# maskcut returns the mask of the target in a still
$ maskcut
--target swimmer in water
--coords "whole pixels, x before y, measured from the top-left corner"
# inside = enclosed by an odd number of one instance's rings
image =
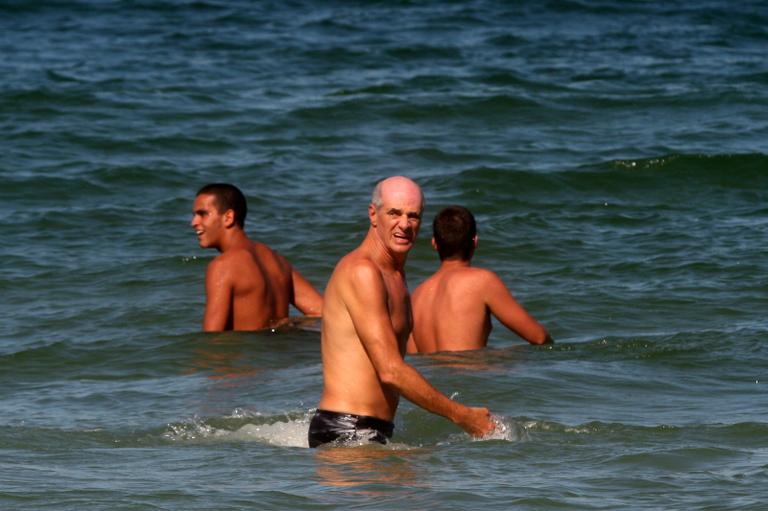
[[[244,330],[255,330],[277,326],[288,317],[290,303],[307,316],[320,316],[322,308],[322,296],[286,259],[265,244],[249,239],[244,230],[247,207],[245,198],[240,190],[231,184],[216,183],[205,186],[199,190],[194,201],[191,225],[197,234],[200,248],[216,248],[221,253],[209,263],[205,279],[206,303],[203,324],[203,331]]]
[[[471,266],[471,261],[478,244],[475,219],[469,210],[460,206],[450,206],[440,211],[434,219],[432,244],[441,259],[441,266],[436,272],[414,290],[412,299],[414,328],[408,343],[408,353],[431,353],[441,351],[458,351],[479,349],[485,347],[492,327],[491,315],[495,316],[502,324],[531,344],[541,344],[553,342],[547,330],[539,323],[518,303],[497,274],[489,270]]]
[[[392,434],[394,420],[400,396],[429,411],[447,418],[475,437],[485,436],[494,430],[494,423],[487,408],[466,406],[452,400],[434,388],[412,367],[402,360],[411,327],[410,301],[405,278],[405,261],[419,230],[423,208],[423,197],[420,187],[408,178],[397,176],[383,180],[377,184],[368,208],[369,226],[366,237],[358,247],[339,261],[328,283],[324,298],[321,343],[324,387],[317,411],[311,421],[308,436],[310,448],[333,442],[371,442],[386,443]]]

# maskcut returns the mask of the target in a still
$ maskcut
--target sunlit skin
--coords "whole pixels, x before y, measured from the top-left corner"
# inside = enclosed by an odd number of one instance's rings
[[[502,324],[531,344],[541,344],[552,341],[546,329],[533,318],[516,300],[496,273],[486,269],[471,267],[471,261],[457,258],[443,260],[438,270],[414,290],[413,299],[414,329],[408,343],[408,353],[431,353],[439,351],[458,351],[485,348],[492,328],[491,315],[495,316]],[[433,238],[432,243],[436,250],[436,244]],[[473,242],[477,247],[477,236]]]
[[[411,327],[410,299],[405,280],[405,264],[408,252],[412,248],[420,227],[423,203],[420,187],[405,177],[394,177],[383,181],[381,188],[382,205],[371,204],[368,210],[370,225],[362,244],[339,261],[327,285],[324,300],[321,338],[324,386],[318,409],[371,416],[390,421],[394,419],[400,395],[429,411],[446,417],[473,435],[481,436],[493,430],[493,424],[487,408],[471,408],[451,400],[433,387],[414,369],[402,360]]]
[[[213,195],[209,195],[204,194],[196,197],[193,204],[193,215],[190,224],[197,234],[199,244],[201,248],[215,248],[222,252],[224,248],[220,245],[227,239],[222,236],[222,232],[225,228],[227,221],[224,214],[219,213],[215,203],[216,199]]]
[[[404,266],[407,255],[413,246],[421,224],[422,206],[421,192],[417,190],[412,190],[406,187],[399,188],[386,181],[382,186],[382,200],[386,195],[387,201],[381,207],[377,207],[370,203],[368,211],[371,227],[375,229],[375,239],[382,245],[383,253],[391,252],[391,257],[398,259],[398,266]]]
[[[235,221],[233,210],[219,211],[215,196],[211,194],[201,194],[196,197],[193,204],[193,215],[190,223],[197,235],[200,248],[216,248],[221,253],[209,264],[206,275],[206,303],[203,325],[203,331],[242,330],[256,330],[274,326],[288,318],[290,303],[308,316],[319,316],[322,306],[322,297],[303,276],[293,269],[288,261],[265,244],[250,240],[242,229]]]

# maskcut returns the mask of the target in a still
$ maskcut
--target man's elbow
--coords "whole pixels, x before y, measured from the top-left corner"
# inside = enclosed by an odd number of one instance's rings
[[[531,336],[528,340],[530,344],[537,345],[550,344],[554,342],[552,338],[547,331],[547,330],[542,327],[540,331],[536,332],[535,335]]]
[[[205,316],[203,320],[202,325],[203,332],[219,332],[227,330],[227,324],[225,320],[222,320],[214,316]]]
[[[311,295],[297,297],[292,303],[300,312],[306,316],[315,317],[319,317],[322,315],[323,301],[323,297],[318,293],[314,293]]]
[[[203,332],[207,333],[216,332],[220,332],[224,331],[224,328],[214,324],[204,323],[202,328]]]
[[[315,317],[321,317],[322,313],[323,305],[323,299],[320,297],[305,307],[302,311],[306,316]]]
[[[389,386],[395,388],[399,388],[399,384],[402,380],[402,373],[401,364],[388,364],[384,367],[379,368],[378,373],[379,379],[383,385]]]

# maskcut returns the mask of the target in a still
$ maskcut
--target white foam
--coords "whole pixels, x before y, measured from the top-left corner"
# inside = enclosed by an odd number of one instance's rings
[[[308,448],[307,433],[311,415],[306,414],[299,418],[285,417],[264,423],[265,417],[258,414],[236,410],[230,418],[254,418],[256,423],[248,423],[234,430],[215,427],[198,418],[180,424],[170,425],[163,435],[167,440],[193,442],[259,442],[271,445],[286,447]],[[495,426],[494,430],[484,437],[472,439],[476,441],[501,440],[511,442],[529,441],[527,426],[506,417],[491,415]],[[387,447],[398,450],[414,448],[403,443],[389,443]],[[360,442],[360,445],[367,445],[367,442]],[[438,446],[444,443],[438,441]],[[466,435],[460,435],[466,439]]]
[[[227,440],[242,441],[259,441],[273,445],[287,447],[299,447],[308,448],[308,442],[307,435],[309,420],[301,419],[303,420],[291,420],[287,422],[279,422],[258,425],[254,424],[247,424],[235,431],[229,432],[225,435]]]
[[[501,440],[512,442],[526,441],[530,439],[526,428],[511,419],[495,415],[492,415],[491,418],[495,425],[494,431],[480,438],[475,441]]]
[[[242,442],[255,441],[273,445],[288,447],[308,447],[307,433],[309,422],[309,417],[305,416],[298,419],[291,419],[287,418],[269,423],[255,424],[251,423],[243,425],[239,429],[233,430],[215,427],[198,418],[179,424],[171,424],[163,436],[166,440],[192,442]]]

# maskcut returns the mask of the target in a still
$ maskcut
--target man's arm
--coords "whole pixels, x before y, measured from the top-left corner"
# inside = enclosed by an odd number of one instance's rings
[[[392,324],[387,304],[387,291],[379,270],[371,262],[360,262],[350,269],[350,275],[344,299],[358,335],[382,383],[393,388],[400,394],[413,403],[431,412],[447,418],[474,436],[482,436],[491,432],[494,427],[487,408],[467,407],[450,399],[437,390],[412,367],[404,362]]]
[[[232,307],[232,295],[233,285],[228,273],[226,263],[217,257],[209,265],[207,270],[205,282],[206,294],[206,301],[205,312],[203,322],[203,330],[207,332],[218,331],[222,331],[227,329]]]
[[[313,287],[311,283],[300,274],[296,269],[292,269],[293,295],[292,304],[306,316],[320,316],[322,312],[323,298],[321,294]]]
[[[413,332],[410,332],[406,347],[406,353],[411,354],[415,354],[419,352],[416,344],[414,339]]]
[[[531,344],[543,344],[553,342],[547,330],[530,315],[515,299],[499,277],[493,272],[488,271],[487,281],[484,286],[485,294],[485,301],[491,312],[501,323]]]

